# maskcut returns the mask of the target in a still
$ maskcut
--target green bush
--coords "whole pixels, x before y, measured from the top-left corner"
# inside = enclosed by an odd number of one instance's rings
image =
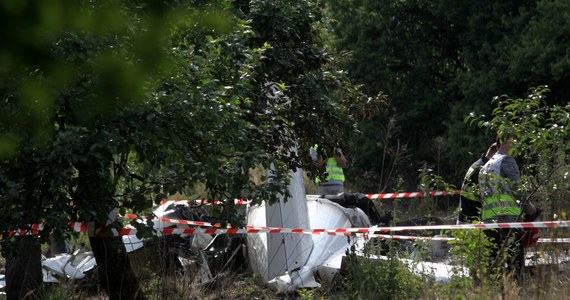
[[[386,259],[381,259],[350,255],[346,257],[346,267],[342,281],[341,286],[345,287],[347,296],[354,297],[360,299],[411,299],[418,298],[425,283],[422,279],[412,273],[405,264],[400,261],[392,252]]]

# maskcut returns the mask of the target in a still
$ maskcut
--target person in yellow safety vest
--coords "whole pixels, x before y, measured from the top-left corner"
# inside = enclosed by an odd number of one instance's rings
[[[321,167],[325,167],[324,179],[321,179],[318,175],[315,179],[315,182],[318,186],[317,194],[322,195],[335,195],[344,192],[344,185],[345,177],[343,169],[347,167],[347,160],[339,147],[335,148],[333,157],[322,156],[317,154],[318,150],[318,145],[316,145],[310,148],[310,152],[312,159]]]
[[[480,169],[479,180],[481,195],[481,220],[485,223],[496,223],[517,222],[522,220],[523,212],[529,215],[536,215],[536,208],[530,202],[520,205],[515,198],[515,194],[520,178],[519,168],[514,158],[509,155],[514,142],[511,138],[498,136],[496,143],[498,152]],[[519,229],[503,228],[499,229],[484,230],[492,244],[490,259],[490,266],[496,268],[492,271],[503,271],[512,272],[515,278],[520,278],[521,272],[524,266],[524,250],[521,241],[523,232]],[[500,257],[507,257],[506,261],[501,260]],[[498,255],[505,252],[506,256]],[[506,249],[500,249],[506,244]]]

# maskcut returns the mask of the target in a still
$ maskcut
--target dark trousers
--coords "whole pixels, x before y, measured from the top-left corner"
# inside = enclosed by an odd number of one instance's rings
[[[512,274],[516,280],[520,280],[524,266],[524,251],[521,240],[522,238],[522,233],[521,229],[503,228],[501,229],[485,230],[486,235],[492,243],[489,262],[491,270],[489,270],[491,274]]]

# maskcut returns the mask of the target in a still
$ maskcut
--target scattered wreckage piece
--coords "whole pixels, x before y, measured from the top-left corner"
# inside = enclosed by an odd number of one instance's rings
[[[232,235],[221,233],[212,235],[200,232],[190,235],[164,235],[157,237],[140,239],[132,235],[122,237],[126,249],[130,256],[134,256],[145,248],[153,251],[159,262],[156,271],[163,272],[176,272],[190,278],[193,286],[203,285],[211,283],[226,270],[240,267],[245,260],[244,238],[240,235]],[[161,219],[213,222],[206,210],[201,206],[197,206],[184,202],[171,201],[164,202],[153,211],[154,219],[146,221],[152,223],[154,229],[158,230],[166,228],[187,228],[195,226],[186,224],[163,222]]]
[[[96,268],[96,261],[92,251],[84,251],[83,248],[75,250],[72,254],[66,253],[59,254],[51,258],[42,257],[43,281],[46,282],[63,282],[69,280],[77,280],[85,278],[88,275]]]
[[[50,258],[42,255],[42,270],[43,282],[50,283],[61,283],[78,280],[81,280],[92,274],[96,267],[96,263],[93,253],[89,251],[84,251],[84,249],[78,249],[71,253],[62,253]],[[3,291],[6,286],[6,278],[5,274],[0,274],[0,295],[6,294]],[[2,269],[1,273],[6,271]]]

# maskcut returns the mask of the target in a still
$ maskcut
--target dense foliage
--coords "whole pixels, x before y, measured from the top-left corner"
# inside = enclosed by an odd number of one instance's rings
[[[350,75],[356,82],[364,84],[365,91],[370,94],[384,93],[389,96],[391,109],[373,119],[365,128],[363,138],[355,141],[352,153],[355,165],[350,177],[355,189],[369,192],[397,189],[401,187],[397,180],[386,181],[386,174],[398,175],[405,179],[405,189],[412,188],[417,184],[417,170],[427,167],[456,185],[460,184],[465,169],[485,150],[495,133],[467,125],[463,119],[470,113],[489,115],[494,107],[490,100],[496,95],[506,94],[514,98],[526,96],[529,88],[547,84],[550,89],[547,105],[567,104],[570,73],[568,54],[568,39],[564,38],[570,21],[567,13],[570,8],[566,1],[483,1],[471,2],[447,0],[429,1],[340,1],[332,0],[327,2],[333,20],[331,27],[336,51],[348,51],[352,58],[346,66]]]
[[[220,1],[79,1],[69,5],[61,0],[43,4],[28,1],[2,3],[0,11],[2,22],[11,29],[3,32],[0,94],[3,105],[0,121],[0,201],[3,238],[10,229],[41,223],[46,231],[67,231],[69,221],[94,221],[103,227],[112,208],[143,213],[155,202],[176,193],[205,198],[252,198],[272,201],[285,190],[290,170],[303,166],[314,169],[305,150],[314,143],[332,147],[338,137],[353,132],[366,99],[335,65],[333,57],[324,52],[316,24],[323,18],[317,1]],[[129,268],[118,240],[92,238],[91,243],[97,259],[103,285],[122,284],[131,273],[113,268]],[[214,215],[222,221],[241,224],[233,204],[216,206]],[[270,184],[255,184],[248,175],[251,168],[272,168]],[[132,297],[137,293],[133,286],[123,289],[118,286],[107,288],[111,298]],[[107,256],[109,251],[118,251],[118,257]],[[117,294],[129,289],[131,294]]]
[[[554,216],[560,216],[566,220],[567,206],[564,200],[565,184],[570,181],[570,176],[568,169],[570,162],[570,126],[570,105],[546,105],[549,91],[549,87],[541,86],[530,89],[530,94],[525,97],[517,98],[512,98],[504,96],[494,98],[493,102],[495,106],[490,117],[471,115],[465,118],[468,123],[475,123],[481,128],[487,128],[493,132],[513,137],[514,141],[514,147],[513,152],[520,166],[522,176],[518,194],[523,196],[519,201],[531,201],[546,212],[545,219],[558,218]]]

